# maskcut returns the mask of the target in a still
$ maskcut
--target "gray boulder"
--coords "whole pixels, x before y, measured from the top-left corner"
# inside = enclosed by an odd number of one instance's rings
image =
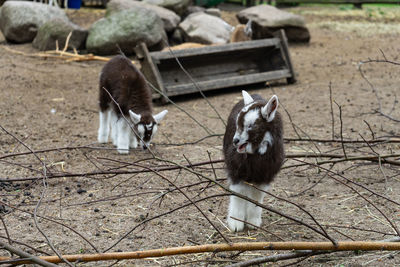
[[[160,6],[168,9],[173,11],[179,15],[182,16],[185,12],[189,6],[191,2],[190,0],[143,0],[143,2],[154,5]]]
[[[181,19],[176,13],[168,9],[158,6],[149,4],[142,2],[130,0],[111,0],[107,5],[106,17],[116,12],[122,11],[128,9],[140,9],[144,8],[152,10],[161,18],[164,24],[164,29],[168,32],[172,32],[177,26]]]
[[[70,22],[63,20],[58,19],[54,19],[45,23],[40,27],[36,36],[32,43],[33,47],[34,47],[42,51],[47,50],[54,50],[56,47],[56,42],[57,40],[59,49],[63,49],[65,45],[67,37],[71,32],[71,35],[68,44],[68,49],[80,49],[84,48],[85,43],[88,33],[88,31]]]
[[[221,10],[217,8],[209,8],[204,11],[204,12],[210,15],[213,15],[217,17],[221,17]]]
[[[99,20],[93,24],[89,30],[89,34],[86,43],[86,47],[89,52],[101,55],[106,55],[115,54],[119,52],[118,45],[124,53],[129,55],[134,53],[134,47],[141,42],[143,42],[150,48],[159,44],[165,36],[165,32],[163,28],[163,22],[155,12],[148,9],[144,9],[123,10],[125,11],[116,12],[106,17]]]
[[[194,42],[206,44],[224,44],[229,42],[231,32],[233,27],[223,20],[215,16],[207,14],[203,12],[197,12],[189,15],[183,22],[178,25],[183,34],[186,42]]]
[[[206,8],[199,6],[194,6],[192,5],[188,7],[182,17],[183,19],[190,15],[190,14],[198,12],[205,12]]]
[[[49,20],[57,18],[68,21],[69,20],[64,11],[58,7],[50,6],[47,4],[43,4],[35,2],[23,1],[6,1],[0,9],[0,29],[7,41],[18,43],[22,43],[31,42],[35,37],[39,27]]]
[[[253,39],[271,38],[274,32],[280,29],[284,29],[288,40],[292,42],[309,42],[310,38],[310,34],[305,24],[305,20],[302,16],[294,14],[281,10],[269,5],[260,5],[242,10],[237,15],[238,20],[244,25],[250,18],[252,21]]]

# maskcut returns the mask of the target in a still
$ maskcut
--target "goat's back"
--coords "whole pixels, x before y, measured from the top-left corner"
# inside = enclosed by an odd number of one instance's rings
[[[238,153],[236,149],[233,145],[233,139],[236,129],[236,120],[244,105],[243,99],[234,106],[228,118],[226,130],[223,141],[223,149],[224,157],[229,179],[232,184],[235,184],[243,181],[256,184],[269,184],[281,168],[285,156],[283,144],[283,129],[281,115],[277,112],[273,121],[268,123],[264,119],[264,122],[268,124],[267,128],[273,139],[272,145],[268,147],[267,152],[261,155],[257,151],[253,154],[242,153]],[[254,101],[263,105],[267,104],[267,101],[258,95],[252,95]]]
[[[128,58],[122,55],[119,55],[114,57],[106,63],[102,70],[100,75],[99,94],[100,107],[104,112],[111,104],[116,111],[116,114],[120,114],[118,108],[114,102],[113,102],[104,88],[108,91],[119,105],[124,115],[128,115],[128,111],[132,110],[138,113],[142,113],[144,111],[152,113],[152,97],[151,92],[142,73],[136,68]]]

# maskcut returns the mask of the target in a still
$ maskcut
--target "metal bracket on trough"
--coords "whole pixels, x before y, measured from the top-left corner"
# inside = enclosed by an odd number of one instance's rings
[[[179,50],[158,52],[149,52],[145,44],[141,44],[135,49],[141,64],[141,70],[152,87],[156,87],[160,92],[153,91],[153,98],[160,98],[166,102],[165,96],[174,96],[198,92],[199,90],[181,68],[178,63],[177,59],[194,80],[199,88],[203,91],[233,87],[259,83],[281,79],[286,79],[288,83],[292,83],[296,82],[295,75],[291,61],[286,37],[284,31],[282,30],[275,34],[274,38],[233,43],[221,45],[213,45],[197,48],[192,48]]]

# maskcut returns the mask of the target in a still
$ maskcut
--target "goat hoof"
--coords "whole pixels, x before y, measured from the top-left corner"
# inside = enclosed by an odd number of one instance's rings
[[[129,149],[125,149],[119,148],[117,150],[119,154],[128,154],[129,153]]]
[[[244,223],[233,219],[228,219],[227,224],[228,222],[228,228],[233,232],[239,232],[244,230]]]
[[[247,226],[250,229],[256,229],[261,226],[262,220],[263,219],[259,218],[255,217],[257,218],[248,218],[249,225],[248,223]]]
[[[98,138],[98,142],[101,143],[107,143],[108,141],[108,136],[104,135],[99,135]]]

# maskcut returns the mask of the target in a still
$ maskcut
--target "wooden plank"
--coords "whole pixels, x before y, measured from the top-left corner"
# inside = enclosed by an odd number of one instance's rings
[[[147,80],[147,82],[151,84],[150,87],[153,92],[153,99],[156,98],[162,97],[162,95],[158,93],[154,93],[154,89],[151,87],[153,86],[165,94],[165,88],[162,79],[161,75],[157,67],[154,63],[152,57],[151,57],[146,45],[142,42],[136,49],[136,53],[141,61],[141,65],[142,65],[141,71],[145,76]],[[163,102],[166,102],[166,99],[162,98]]]
[[[208,81],[204,81],[196,82],[202,91],[224,88],[264,82],[271,80],[276,80],[290,77],[291,75],[289,71],[286,69],[284,70],[272,71],[264,73],[251,74],[247,75],[221,79],[216,79]],[[168,96],[180,95],[184,93],[191,93],[198,92],[198,89],[191,83],[187,83],[174,86],[166,86],[166,91]]]
[[[268,39],[256,40],[249,42],[250,41],[244,42],[240,42],[221,45],[213,45],[202,47],[177,50],[173,51],[173,56],[170,51],[158,52],[152,52],[151,55],[153,58],[153,60],[158,60],[169,59],[177,57],[179,58],[193,56],[207,55],[211,55],[221,53],[237,52],[241,50],[255,49],[258,48],[272,46],[280,46],[280,40],[277,38],[270,38]]]
[[[183,66],[187,71],[196,81],[213,80],[213,79],[228,78],[234,76],[240,76],[255,73],[260,73],[287,68],[283,60],[279,55],[280,49],[268,47],[263,49],[241,51],[233,53],[229,55],[215,55],[212,57],[204,56],[192,57],[179,60]],[[158,65],[165,87],[173,85],[172,86],[178,83],[185,83],[190,82],[190,80],[174,60],[163,60]]]
[[[288,47],[288,41],[284,29],[283,31],[282,29],[275,33],[277,37],[281,40],[281,52],[288,67],[291,74],[291,78],[290,76],[287,81],[291,84],[295,82],[296,81],[296,77],[293,66],[292,67],[291,59]]]

